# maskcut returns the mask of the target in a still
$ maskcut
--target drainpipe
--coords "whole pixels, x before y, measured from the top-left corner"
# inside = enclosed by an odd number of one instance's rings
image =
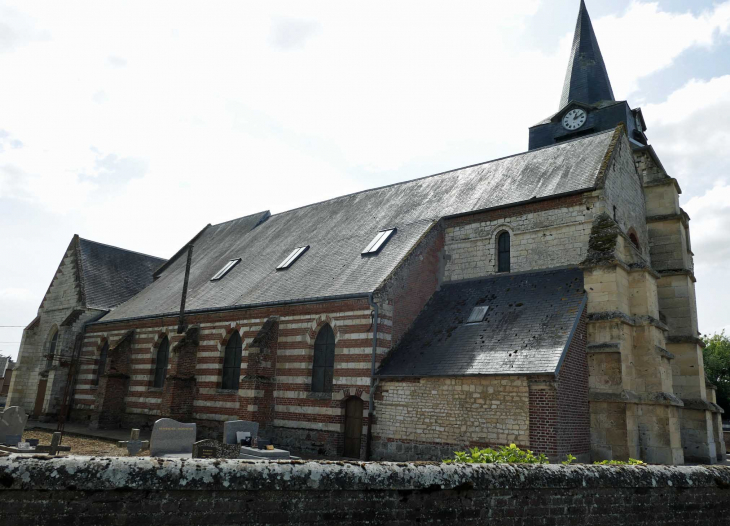
[[[370,460],[371,452],[372,433],[374,409],[374,391],[376,386],[375,375],[375,368],[377,347],[378,327],[378,304],[374,302],[372,292],[368,296],[369,305],[373,308],[373,336],[371,362],[371,373],[369,395],[368,418],[368,425],[366,441],[366,445],[365,460]]]
[[[181,299],[181,303],[177,333],[181,334],[185,332],[185,319],[184,315],[186,300],[192,256],[193,248],[193,244],[189,244],[187,258],[183,287]]]

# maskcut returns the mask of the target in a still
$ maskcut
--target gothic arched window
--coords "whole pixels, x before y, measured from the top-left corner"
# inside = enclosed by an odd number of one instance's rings
[[[94,385],[98,386],[100,377],[105,371],[108,352],[109,346],[107,341],[102,348],[99,356],[97,372],[94,379]]]
[[[223,366],[222,389],[238,389],[241,369],[242,345],[242,341],[237,331],[234,331],[231,335],[226,346]]]
[[[510,234],[507,232],[502,232],[498,237],[497,245],[498,253],[498,272],[510,272]]]
[[[630,240],[635,247],[636,248],[640,250],[640,245],[638,239],[638,237],[635,232],[630,232],[629,235]]]
[[[46,368],[51,368],[52,367],[56,350],[59,333],[57,329],[54,329],[54,332],[50,342],[47,357],[47,361]]]
[[[335,358],[335,340],[334,333],[330,325],[326,324],[320,330],[315,341],[312,377],[312,392],[331,392],[333,387],[334,360]]]
[[[153,387],[157,388],[161,388],[164,384],[169,357],[169,339],[165,336],[159,346],[156,357],[154,381]]]

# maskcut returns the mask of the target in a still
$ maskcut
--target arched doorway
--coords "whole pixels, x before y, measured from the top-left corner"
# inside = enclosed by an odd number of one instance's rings
[[[345,425],[344,452],[343,456],[353,458],[360,458],[362,430],[363,408],[363,401],[358,397],[351,397],[346,400],[345,417]]]

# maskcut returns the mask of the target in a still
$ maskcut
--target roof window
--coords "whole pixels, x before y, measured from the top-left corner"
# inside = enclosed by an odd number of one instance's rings
[[[489,306],[477,306],[473,308],[473,309],[466,323],[469,324],[474,323],[478,323],[483,322],[485,318],[488,311]]]
[[[227,262],[225,266],[218,271],[211,279],[210,281],[216,281],[221,279],[237,264],[241,261],[241,257],[237,259],[233,259]]]
[[[276,270],[282,270],[287,269],[305,252],[309,249],[309,245],[301,247],[299,247],[293,250],[276,268]]]
[[[362,255],[369,255],[378,253],[397,230],[398,229],[393,228],[379,231],[375,237],[362,252]]]

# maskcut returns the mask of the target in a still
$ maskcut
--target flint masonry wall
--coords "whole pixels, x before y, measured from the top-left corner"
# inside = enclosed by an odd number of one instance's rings
[[[529,447],[529,399],[527,378],[522,376],[435,378],[420,378],[382,381],[375,395],[375,403],[377,419],[373,429],[373,458],[395,460],[419,459],[438,460],[452,456],[454,451],[477,446],[485,447],[515,443],[522,447]]]
[[[373,525],[448,524],[533,525],[578,524],[647,525],[726,524],[730,508],[730,467],[638,467],[534,465],[470,465],[316,462],[257,463],[233,460],[168,460],[144,458],[22,458],[12,456],[0,458],[0,523],[16,526],[130,524],[140,526],[175,523],[179,525],[262,524]]]

